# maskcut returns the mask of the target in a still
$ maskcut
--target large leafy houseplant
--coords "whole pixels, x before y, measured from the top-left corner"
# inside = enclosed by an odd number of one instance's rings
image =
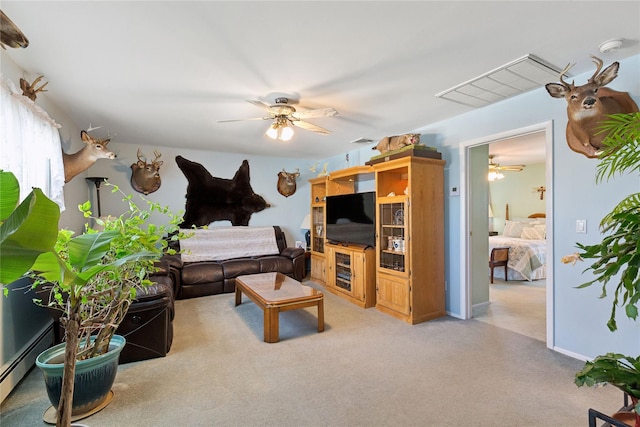
[[[116,185],[112,191],[123,193],[126,211],[118,217],[93,218],[89,202],[79,206],[85,217],[93,219],[94,227],[86,223],[84,233],[76,236],[70,230],[58,230],[59,209],[37,188],[16,208],[19,190],[17,182],[12,174],[0,171],[0,223],[2,273],[1,282],[7,284],[27,273],[34,279],[34,286],[47,286],[50,298],[40,304],[60,310],[66,341],[62,390],[57,412],[57,425],[70,425],[75,360],[87,359],[104,353],[109,349],[110,341],[136,295],[136,289],[149,284],[148,275],[155,270],[154,263],[163,253],[173,253],[164,237],[169,235],[180,236],[176,232],[181,219],[166,208],[145,199],[149,210],[140,209],[130,196],[126,196]],[[168,216],[168,224],[160,226],[146,223],[152,212],[158,212]]]
[[[607,296],[607,287],[614,281],[612,310],[607,325],[611,331],[617,330],[616,317],[618,307],[623,307],[627,318],[637,320],[640,294],[640,193],[634,193],[626,197],[608,214],[603,218],[600,224],[601,231],[604,236],[601,242],[593,245],[576,244],[580,251],[561,260],[566,263],[586,259],[594,260],[584,271],[592,271],[596,278],[579,286],[584,288],[600,282],[602,287],[601,299]],[[611,178],[618,174],[640,172],[640,113],[636,113],[611,115],[601,126],[601,131],[607,133],[603,141],[604,147],[596,173],[596,182]],[[617,387],[635,398],[635,412],[640,414],[640,403],[636,403],[640,397],[640,357],[636,358],[614,353],[608,353],[586,363],[583,369],[576,374],[575,382],[578,386],[608,383]]]

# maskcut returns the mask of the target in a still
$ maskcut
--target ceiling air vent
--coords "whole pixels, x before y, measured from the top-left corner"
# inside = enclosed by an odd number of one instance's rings
[[[373,140],[369,138],[361,137],[354,140],[350,141],[350,143],[361,144],[367,144],[373,142]]]
[[[561,70],[538,58],[533,55],[529,54],[484,74],[439,93],[434,96],[465,105],[478,108],[521,94],[558,80]]]

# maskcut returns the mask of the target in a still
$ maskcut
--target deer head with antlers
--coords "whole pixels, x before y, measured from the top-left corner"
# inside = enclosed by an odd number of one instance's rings
[[[40,86],[41,87],[36,88],[37,85],[44,76],[39,76],[30,84],[24,79],[20,77],[20,84],[22,91],[22,95],[27,97],[35,102],[37,97],[37,93],[41,92],[45,92],[49,90],[43,89],[47,86],[48,82],[46,82]]]
[[[104,158],[112,159],[116,158],[116,154],[110,151],[106,148],[111,138],[102,139],[92,138],[84,129],[81,133],[81,139],[86,145],[76,153],[70,154],[63,153],[63,161],[65,176],[65,184],[80,173],[87,169],[99,159]]]
[[[131,165],[132,172],[131,179],[131,184],[134,190],[147,195],[158,190],[161,184],[161,179],[159,173],[159,169],[163,162],[157,160],[161,157],[161,153],[154,149],[155,160],[148,162],[139,148],[137,152],[138,162]]]
[[[583,154],[590,158],[598,157],[602,148],[602,141],[606,135],[598,130],[599,123],[612,114],[638,112],[638,107],[626,92],[619,92],[603,87],[616,78],[620,63],[615,62],[601,71],[603,64],[602,60],[592,55],[593,61],[597,67],[596,71],[586,84],[579,86],[575,86],[574,82],[568,83],[562,79],[572,66],[568,64],[560,74],[560,83],[550,83],[544,86],[551,96],[557,98],[565,98],[567,102],[568,123],[566,132],[567,142],[570,148],[575,151]]]

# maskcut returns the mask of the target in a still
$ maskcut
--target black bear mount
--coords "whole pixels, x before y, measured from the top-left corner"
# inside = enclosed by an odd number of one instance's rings
[[[248,226],[252,214],[261,211],[270,206],[261,195],[255,194],[250,184],[249,164],[247,160],[244,160],[232,179],[214,177],[200,164],[186,159],[177,155],[175,159],[178,166],[184,174],[188,181],[186,197],[185,214],[180,228],[202,227],[216,221],[229,220],[233,226]]]

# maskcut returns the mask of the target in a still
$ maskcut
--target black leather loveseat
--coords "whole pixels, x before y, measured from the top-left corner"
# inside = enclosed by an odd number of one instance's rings
[[[305,266],[304,249],[287,247],[285,235],[279,226],[272,226],[279,253],[256,256],[211,261],[183,262],[181,255],[167,255],[162,259],[170,265],[170,273],[174,283],[176,299],[184,299],[224,293],[230,293],[235,291],[235,278],[242,275],[271,272],[279,272],[300,281],[305,277]]]

